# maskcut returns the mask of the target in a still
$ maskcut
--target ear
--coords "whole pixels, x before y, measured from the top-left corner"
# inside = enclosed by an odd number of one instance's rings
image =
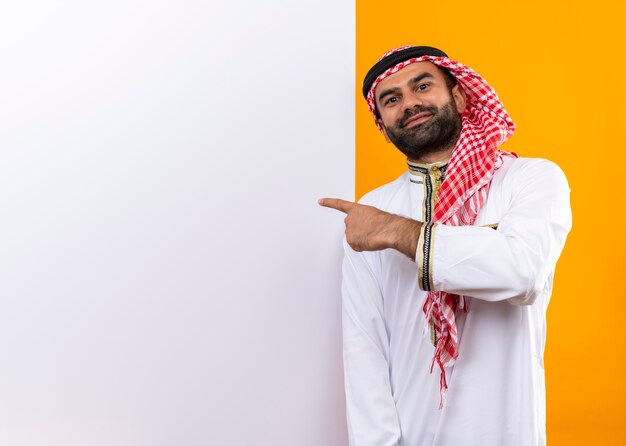
[[[467,104],[467,98],[466,94],[461,85],[458,82],[452,89],[452,96],[455,102],[457,111],[460,114],[464,112],[466,108]]]
[[[392,142],[391,141],[388,136],[386,129],[382,122],[382,119],[378,118],[376,121],[378,127],[381,132],[385,138],[386,142],[388,143]]]

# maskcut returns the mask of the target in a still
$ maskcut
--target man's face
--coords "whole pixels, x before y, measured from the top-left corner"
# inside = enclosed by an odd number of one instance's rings
[[[378,84],[375,93],[376,104],[385,137],[390,141],[410,159],[420,161],[426,155],[452,148],[459,136],[461,129],[460,113],[465,109],[465,95],[459,84],[450,90],[446,83],[445,76],[437,66],[427,61],[411,64],[386,78]]]

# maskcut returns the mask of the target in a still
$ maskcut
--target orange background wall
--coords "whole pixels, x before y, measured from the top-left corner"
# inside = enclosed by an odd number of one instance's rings
[[[574,226],[557,268],[554,291],[548,313],[548,338],[546,350],[548,444],[553,445],[626,445],[626,418],[623,407],[626,403],[626,294],[617,282],[624,273],[625,226],[624,193],[626,178],[626,147],[623,136],[626,114],[624,30],[625,8],[620,1],[471,2],[455,0],[433,3],[398,0],[388,4],[372,0],[357,0],[357,36],[356,199],[375,187],[394,179],[406,169],[404,158],[393,146],[386,143],[374,125],[360,91],[364,75],[381,54],[392,47],[408,44],[434,46],[472,67],[493,85],[518,127],[516,134],[503,147],[524,156],[549,158],[560,165],[570,181]]]

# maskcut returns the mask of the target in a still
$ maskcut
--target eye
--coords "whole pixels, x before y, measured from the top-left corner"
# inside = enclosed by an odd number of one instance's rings
[[[399,98],[395,96],[391,96],[393,97],[389,97],[385,102],[385,105],[391,105],[395,103],[399,100]]]
[[[419,91],[423,91],[427,89],[430,85],[429,83],[422,83],[417,85],[417,90]]]

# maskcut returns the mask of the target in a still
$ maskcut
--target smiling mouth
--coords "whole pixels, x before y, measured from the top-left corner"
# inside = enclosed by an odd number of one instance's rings
[[[402,126],[402,128],[408,128],[416,126],[431,119],[432,115],[432,114],[427,112],[423,112],[415,115],[406,120]]]

